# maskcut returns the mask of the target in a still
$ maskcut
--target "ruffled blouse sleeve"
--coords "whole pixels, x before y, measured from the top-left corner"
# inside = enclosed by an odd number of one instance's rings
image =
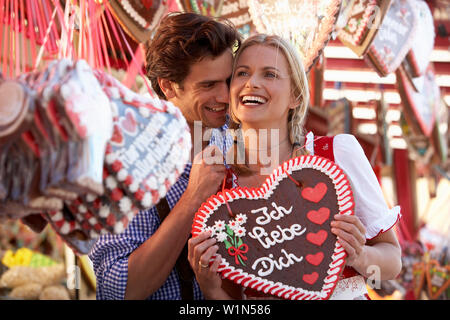
[[[386,203],[376,176],[362,148],[357,140],[353,135],[345,134],[340,134],[334,137],[333,146],[335,161],[346,173],[350,181],[354,195],[355,205],[355,213],[364,225],[366,229],[366,238],[371,239],[393,227],[401,217],[400,207],[396,206],[391,209],[389,209]]]

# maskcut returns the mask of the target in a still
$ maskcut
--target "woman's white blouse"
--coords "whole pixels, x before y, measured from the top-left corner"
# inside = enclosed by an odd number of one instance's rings
[[[333,149],[335,163],[341,167],[347,175],[351,185],[354,197],[355,205],[355,215],[359,218],[366,228],[366,239],[371,239],[393,227],[401,216],[400,207],[396,206],[391,209],[389,209],[383,196],[382,191],[375,174],[361,146],[355,137],[349,134],[337,134],[333,140]],[[314,155],[314,150],[313,146],[314,140],[313,134],[310,132],[307,136],[306,143],[308,151]]]

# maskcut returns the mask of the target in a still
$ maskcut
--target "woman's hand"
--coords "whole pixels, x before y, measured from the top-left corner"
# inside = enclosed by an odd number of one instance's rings
[[[188,241],[188,259],[195,274],[198,283],[206,299],[232,299],[222,288],[222,280],[218,272],[218,268],[221,261],[221,256],[217,255],[212,263],[210,263],[211,258],[217,253],[218,248],[215,238],[210,238],[211,234],[210,232],[199,233],[198,237],[192,238]]]
[[[359,269],[358,266],[363,266],[365,257],[366,239],[365,235],[366,229],[358,217],[354,215],[334,215],[335,220],[331,222],[331,232],[337,236],[340,243],[348,254],[347,261],[347,265],[354,267],[355,269]]]

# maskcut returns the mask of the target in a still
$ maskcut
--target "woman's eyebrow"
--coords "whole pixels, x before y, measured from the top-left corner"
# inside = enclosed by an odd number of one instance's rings
[[[279,72],[281,71],[277,68],[272,66],[267,66],[262,69],[264,70],[274,70]],[[246,65],[239,65],[235,67],[237,68],[235,69],[241,68],[250,69],[250,67]]]

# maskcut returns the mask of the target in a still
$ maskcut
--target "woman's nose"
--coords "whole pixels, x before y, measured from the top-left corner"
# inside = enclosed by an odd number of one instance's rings
[[[246,87],[251,88],[258,88],[260,86],[259,81],[259,79],[254,75],[250,75],[252,76],[249,76],[246,83]]]

